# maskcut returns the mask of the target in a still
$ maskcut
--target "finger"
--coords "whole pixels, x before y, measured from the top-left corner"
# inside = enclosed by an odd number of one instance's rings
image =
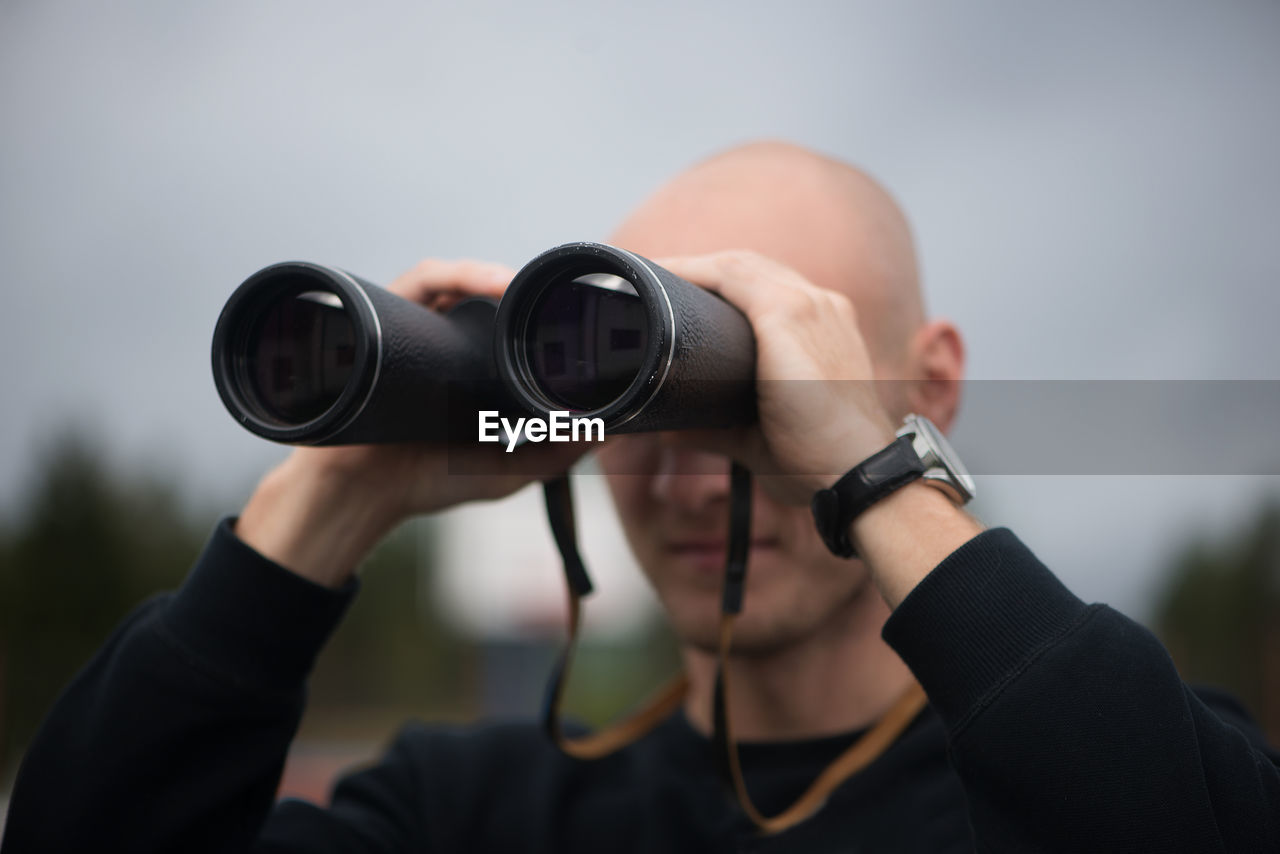
[[[406,299],[425,304],[454,301],[470,296],[500,298],[515,273],[512,269],[501,264],[467,259],[457,260],[426,259],[396,279],[388,286],[388,290]]]

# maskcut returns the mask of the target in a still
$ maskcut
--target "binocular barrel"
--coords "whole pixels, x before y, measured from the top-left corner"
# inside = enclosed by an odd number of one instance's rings
[[[494,371],[491,338],[496,303],[488,300],[466,300],[444,315],[404,299],[344,271],[305,262],[287,262],[263,268],[244,282],[227,301],[214,331],[212,355],[215,383],[226,407],[243,426],[266,439],[293,444],[330,445],[444,439],[462,429],[462,422],[474,430],[476,409],[501,409],[504,405]]]
[[[518,409],[544,418],[555,412],[602,419],[607,432],[729,427],[755,420],[754,339],[748,320],[732,305],[631,252],[600,244],[572,243],[544,252],[519,271],[499,305],[482,299],[465,300],[444,315],[408,301],[341,270],[303,262],[278,263],[255,273],[231,295],[214,332],[212,355],[215,383],[226,407],[244,427],[265,438],[284,443],[323,445],[476,438],[477,411]]]

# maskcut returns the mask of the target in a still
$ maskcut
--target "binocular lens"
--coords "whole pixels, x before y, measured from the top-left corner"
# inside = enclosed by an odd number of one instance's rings
[[[492,346],[496,302],[467,298],[443,314],[378,287],[341,269],[294,261],[271,265],[254,273],[237,288],[224,307],[214,331],[211,356],[215,384],[224,404],[241,425],[262,437],[293,444],[330,445],[443,440],[475,432],[477,411],[511,409],[505,394],[496,387],[497,375]]]
[[[303,292],[283,293],[250,330],[244,348],[244,370],[256,402],[266,416],[287,424],[305,423],[319,417],[335,404],[352,377],[355,358],[355,327],[338,296],[330,292],[309,290]]]
[[[641,298],[627,279],[608,273],[592,273],[584,275],[565,275],[547,284],[530,309],[524,335],[525,355],[529,369],[544,394],[557,404],[576,411],[595,411],[612,403],[626,391],[641,370],[648,341],[649,325]]]

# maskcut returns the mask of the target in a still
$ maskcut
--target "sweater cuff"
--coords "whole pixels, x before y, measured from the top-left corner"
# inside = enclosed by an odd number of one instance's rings
[[[1062,584],[1009,529],[994,529],[981,533],[950,555],[916,586],[891,615],[883,628],[883,637],[912,670],[952,733],[961,727],[1042,652],[1055,643],[1081,618],[1087,607]]]
[[[299,576],[258,553],[233,534],[234,516],[221,520],[187,578],[159,616],[161,630],[179,645],[235,683],[274,693],[291,691],[307,677],[322,646],[338,624],[359,587],[355,577],[340,589],[330,589]]]

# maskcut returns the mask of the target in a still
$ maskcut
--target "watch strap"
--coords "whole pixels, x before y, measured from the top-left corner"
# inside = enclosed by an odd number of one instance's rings
[[[913,433],[898,437],[885,448],[869,457],[840,478],[831,488],[817,492],[812,501],[812,509],[819,532],[829,549],[838,556],[848,558],[854,556],[854,549],[847,532],[852,521],[866,509],[899,488],[921,477],[927,470],[913,446]]]

